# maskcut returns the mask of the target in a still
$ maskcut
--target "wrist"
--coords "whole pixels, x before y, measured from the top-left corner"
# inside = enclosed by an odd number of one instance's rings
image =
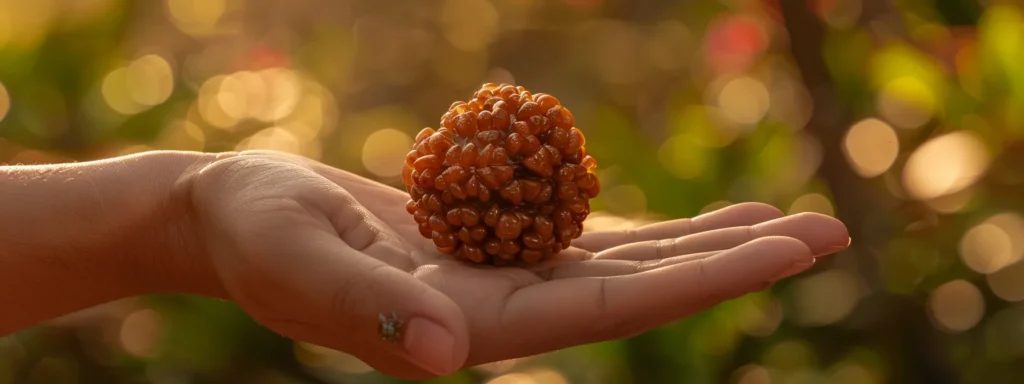
[[[212,153],[184,152],[166,152],[155,156],[166,156],[162,161],[178,164],[171,168],[175,170],[169,179],[171,183],[161,190],[163,205],[165,229],[158,232],[162,237],[154,243],[162,244],[162,251],[142,261],[146,264],[138,267],[150,283],[148,290],[152,293],[185,293],[226,299],[227,295],[223,287],[210,259],[207,235],[203,228],[195,191],[196,185],[200,178],[223,159],[237,155],[237,152]]]
[[[215,275],[208,267],[195,234],[191,230],[187,185],[191,175],[216,160],[218,155],[189,152],[156,151],[135,155],[82,163],[0,167],[0,266],[0,308],[13,309],[0,319],[0,334],[55,317],[109,301],[141,294],[168,292],[195,293],[215,296],[220,293]]]
[[[217,160],[219,154],[179,151],[153,151],[105,160],[117,164],[117,169],[95,170],[96,175],[91,182],[97,190],[95,194],[98,201],[89,203],[107,207],[102,214],[105,235],[98,241],[81,246],[108,267],[106,279],[123,288],[126,296],[142,294],[179,293],[218,296],[221,291],[218,280],[208,261],[199,231],[195,230],[195,215],[191,201],[191,184],[197,174]]]

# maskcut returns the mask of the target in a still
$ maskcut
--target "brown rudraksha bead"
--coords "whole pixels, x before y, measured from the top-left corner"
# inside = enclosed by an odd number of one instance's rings
[[[543,93],[533,94],[522,86],[489,83],[484,85],[467,101],[455,101],[441,118],[439,129],[425,128],[416,136],[414,147],[406,157],[402,174],[403,182],[411,197],[406,208],[418,225],[421,235],[432,240],[439,251],[459,259],[476,263],[500,265],[533,264],[550,258],[567,248],[583,232],[583,223],[590,212],[589,200],[599,195],[600,183],[594,172],[597,161],[586,152],[584,135],[575,125],[573,114],[554,97]]]

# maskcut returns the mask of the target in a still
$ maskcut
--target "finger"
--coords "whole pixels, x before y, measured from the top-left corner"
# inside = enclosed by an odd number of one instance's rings
[[[349,247],[333,233],[325,231],[288,232],[286,243],[266,250],[272,255],[254,263],[264,272],[245,277],[264,288],[247,300],[251,308],[257,308],[255,318],[288,336],[350,353],[381,372],[394,376],[422,378],[423,370],[437,376],[447,375],[461,368],[468,355],[469,338],[467,324],[459,307],[446,296],[407,273]],[[385,322],[394,324],[394,333],[380,332],[382,314]]]
[[[680,237],[715,229],[730,227],[751,225],[785,216],[778,209],[769,205],[760,203],[740,203],[689,219],[680,219],[646,225],[638,228],[610,231],[604,231],[586,232],[572,243],[574,247],[593,252],[597,252],[628,243]]]
[[[659,259],[643,260],[598,259],[573,263],[561,264],[544,271],[539,271],[538,275],[547,280],[566,279],[586,277],[610,277],[640,273],[663,267],[702,259],[716,255],[722,251],[709,251]]]
[[[403,250],[410,249],[410,245],[398,236],[373,213],[358,202],[356,198],[345,189],[337,186],[326,191],[314,203],[329,214],[327,218],[337,233],[346,244],[357,250],[374,257],[394,267],[407,272],[411,271],[414,266],[408,252]]]
[[[629,337],[692,314],[722,301],[765,288],[775,279],[799,266],[810,267],[813,258],[807,246],[799,240],[782,237],[768,237],[756,240],[707,258],[626,276],[563,279],[530,286],[517,291],[507,299],[501,324],[508,327],[508,345],[523,349],[517,353],[532,353],[575,345]]]
[[[847,229],[841,221],[831,217],[815,213],[801,213],[795,215],[760,223],[752,226],[734,227],[711,230],[687,236],[671,239],[638,242],[615,247],[598,253],[593,259],[647,260],[664,258],[687,254],[728,249],[761,237],[780,236],[795,238],[805,243],[811,250],[814,255],[823,255],[837,252],[847,247],[850,241]]]
[[[558,266],[537,274],[546,280],[565,279],[585,277],[609,277],[640,273],[669,266],[703,259],[717,255],[724,251],[708,251],[661,259],[643,260],[636,261],[626,260],[601,259]],[[778,277],[775,281],[789,277],[807,269],[804,265],[798,265],[797,268],[787,271]]]

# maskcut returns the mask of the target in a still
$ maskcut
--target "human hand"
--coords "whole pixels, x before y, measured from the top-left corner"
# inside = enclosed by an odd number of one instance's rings
[[[216,162],[197,176],[191,187],[195,212],[194,229],[199,231],[196,258],[210,257],[209,274],[224,288],[220,295],[235,301],[261,323],[286,336],[351,353],[383,373],[402,378],[423,378],[447,374],[461,367],[545,352],[572,346],[632,336],[738,296],[767,287],[773,282],[811,267],[814,257],[842,250],[850,241],[841,222],[822,215],[803,214],[784,218],[777,209],[761,204],[739,204],[693,219],[674,220],[627,231],[586,232],[554,261],[528,269],[473,266],[451,260],[433,250],[431,242],[421,237],[404,207],[409,196],[400,190],[302,158],[267,152],[250,152]],[[377,333],[378,314],[394,311],[406,321],[401,343],[385,343]]]

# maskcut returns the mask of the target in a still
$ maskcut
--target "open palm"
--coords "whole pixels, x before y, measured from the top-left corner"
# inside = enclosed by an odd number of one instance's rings
[[[419,234],[415,223],[405,209],[408,196],[404,191],[312,161],[309,165],[318,173],[344,188],[404,245],[375,255],[389,264],[410,273],[449,296],[463,310],[471,333],[471,344],[466,366],[540,353],[577,345],[633,336],[739,296],[768,287],[773,282],[811,267],[815,257],[839,251],[849,245],[847,230],[839,220],[816,214],[785,215],[771,206],[755,203],[737,204],[697,218],[668,221],[629,230],[587,232],[559,255],[559,259],[528,269],[478,266],[453,260],[433,249],[433,243]]]

